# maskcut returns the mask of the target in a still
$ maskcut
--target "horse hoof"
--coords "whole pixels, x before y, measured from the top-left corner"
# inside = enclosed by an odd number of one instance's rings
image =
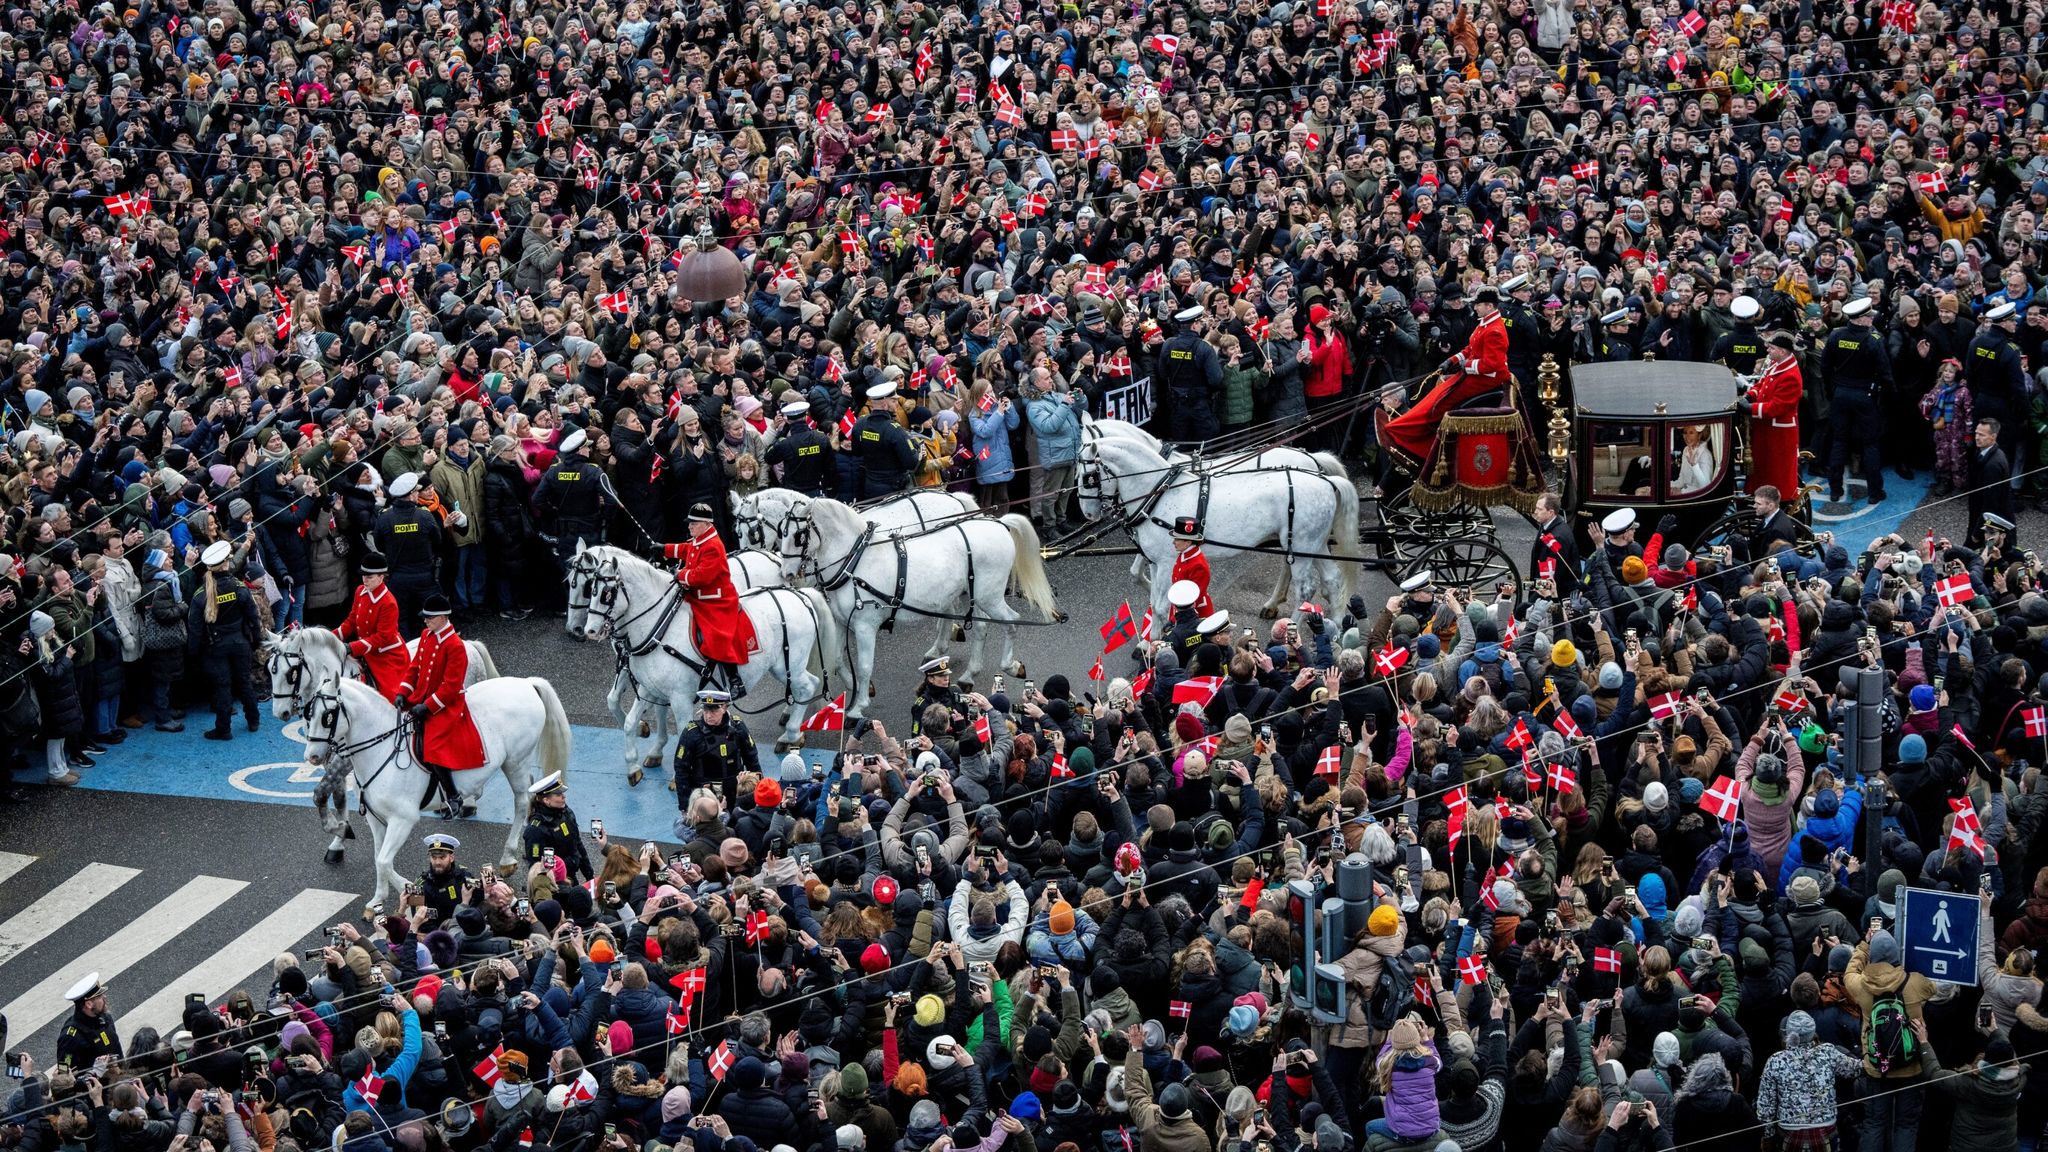
[[[329,848],[325,854],[325,863],[332,865],[342,863],[344,859],[344,850],[339,848]]]
[[[344,840],[353,840],[357,838],[351,823],[350,825],[345,825],[344,830],[342,835]]]
[[[638,727],[638,739],[648,739],[652,734],[651,725],[643,720]]]
[[[657,768],[661,766],[661,759],[657,756],[646,756],[642,762],[641,767],[645,769],[652,768]]]
[[[774,744],[774,752],[778,755],[784,755],[789,751],[794,750],[800,746],[778,738]]]
[[[1017,677],[1023,677],[1027,675],[1026,665],[1021,661],[1017,661],[1012,666],[1010,674]]]
[[[627,780],[630,787],[636,787],[641,783],[644,778],[644,773],[640,768],[636,767],[628,771]]]
[[[1063,609],[1054,608],[1051,619],[1056,623],[1065,623],[1070,617]]]
[[[957,623],[953,625],[952,638],[954,643],[961,643],[966,641],[967,637],[964,627]]]
[[[1259,618],[1269,620],[1276,619],[1279,614],[1276,608],[1270,605],[1261,608],[1259,612]]]

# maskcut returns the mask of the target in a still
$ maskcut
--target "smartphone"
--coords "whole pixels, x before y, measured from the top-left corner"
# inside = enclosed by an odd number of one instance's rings
[[[544,848],[540,862],[545,869],[552,870],[556,860],[556,854],[552,848]]]
[[[590,822],[593,839],[603,839],[605,835],[605,826],[602,818],[593,818]]]
[[[1995,1021],[1992,1008],[1989,1004],[1980,1004],[1977,1010],[1977,1024],[1980,1030],[1989,1031],[1995,1027]],[[11,1062],[8,1074],[18,1076],[16,1068]],[[10,1061],[15,1058],[10,1053]]]
[[[1988,894],[1991,890],[1991,880],[1988,871],[1980,874],[1978,882],[1978,890],[1980,894]]]
[[[5,1061],[6,1074],[8,1078],[23,1079],[24,1075],[22,1062],[24,1053],[17,1051],[6,1052]]]

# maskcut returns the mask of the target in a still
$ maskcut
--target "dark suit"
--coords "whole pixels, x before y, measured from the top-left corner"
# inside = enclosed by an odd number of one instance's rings
[[[1580,584],[1579,574],[1581,559],[1575,536],[1567,518],[1559,516],[1539,526],[1536,539],[1532,542],[1529,562],[1526,569],[1532,580],[1540,577],[1544,560],[1553,560],[1557,592],[1560,597],[1568,597],[1578,591]],[[1554,547],[1544,541],[1547,535],[1554,541]]]
[[[1966,545],[1973,549],[1980,548],[1983,540],[1982,518],[1985,513],[1995,513],[2016,524],[2015,495],[2010,485],[2011,469],[2004,451],[1995,446],[1988,449],[1972,448],[1969,458],[1968,484],[1969,488]],[[2008,544],[2017,544],[2017,532],[2008,533]]]
[[[1746,542],[1745,561],[1753,563],[1786,544],[1796,544],[1800,537],[1798,522],[1781,508],[1759,525]]]

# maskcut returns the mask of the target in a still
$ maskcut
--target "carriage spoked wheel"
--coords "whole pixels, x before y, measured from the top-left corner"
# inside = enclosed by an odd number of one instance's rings
[[[1488,510],[1461,503],[1441,513],[1418,508],[1411,500],[1409,490],[1404,488],[1389,494],[1376,503],[1382,531],[1377,534],[1376,545],[1380,560],[1409,567],[1419,555],[1440,541],[1468,538],[1494,539],[1494,529]]]
[[[1490,592],[1502,581],[1519,581],[1519,573],[1513,560],[1489,533],[1441,540],[1423,549],[1402,570],[1399,578],[1404,579],[1420,571],[1428,570],[1436,586]]]
[[[1761,519],[1752,508],[1744,507],[1716,521],[1700,534],[1691,549],[1697,554],[1708,548],[1738,541],[1746,541],[1759,527]],[[1814,531],[1806,522],[1795,519],[1797,538],[1796,549],[1803,554],[1811,554],[1815,547]]]

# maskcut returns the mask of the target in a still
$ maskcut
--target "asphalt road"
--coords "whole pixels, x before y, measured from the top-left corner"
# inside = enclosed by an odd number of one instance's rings
[[[372,885],[366,840],[355,841],[340,866],[322,863],[326,839],[310,809],[311,778],[300,766],[297,745],[266,714],[263,731],[222,746],[197,739],[198,724],[179,737],[143,732],[102,759],[76,790],[36,789],[28,803],[0,809],[0,1008],[10,1021],[9,1043],[48,1059],[65,1006],[60,994],[76,977],[95,968],[107,977],[124,1036],[140,1024],[170,1027],[188,990],[217,999],[238,986],[266,996],[271,958],[284,951],[316,946],[324,926],[359,911]],[[554,619],[480,622],[467,633],[490,644],[504,673],[548,677],[578,726],[570,797],[581,818],[603,817],[616,837],[669,839],[675,801],[657,772],[637,789],[626,788],[621,740],[605,708],[612,667],[609,645],[571,640]],[[1018,653],[1034,680],[1062,672],[1079,688],[1100,647],[1098,627],[1125,598],[1142,615],[1142,591],[1128,573],[1129,557],[1069,557],[1049,568],[1066,624],[1019,629]],[[1894,482],[1886,504],[1824,507],[1822,515],[1853,547],[1888,528],[1961,534],[1963,501],[1923,502],[1925,476],[1917,483]],[[893,728],[903,725],[920,655],[932,639],[932,626],[919,620],[882,639],[877,663],[878,717]],[[1218,561],[1212,592],[1236,620],[1260,628],[1255,612],[1271,590],[1278,559]],[[495,783],[486,793],[484,819],[439,825],[465,839],[464,862],[484,862],[505,835],[510,799]],[[1525,520],[1504,513],[1494,519],[1505,550],[1520,563],[1534,533]],[[1363,572],[1358,588],[1373,603],[1392,593],[1387,576]],[[423,851],[412,844],[399,857],[399,870],[409,876],[424,867]],[[2021,530],[2031,540],[2048,531],[2048,516],[2029,511]],[[774,729],[777,708],[749,722],[758,735]],[[826,755],[829,739],[813,736],[813,755]]]

